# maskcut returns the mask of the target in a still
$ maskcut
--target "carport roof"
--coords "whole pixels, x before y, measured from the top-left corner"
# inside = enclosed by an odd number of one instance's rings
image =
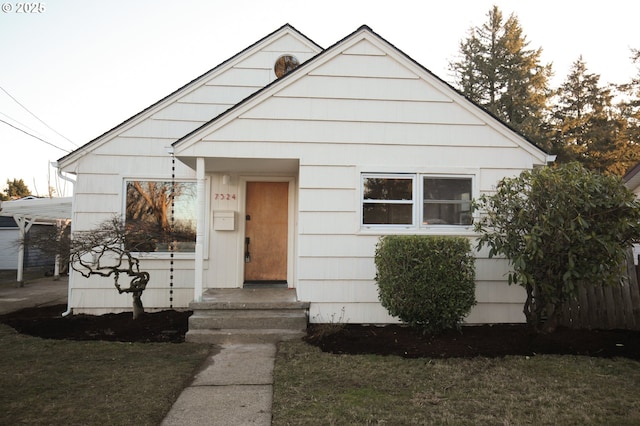
[[[5,201],[0,203],[0,216],[18,217],[27,219],[31,221],[36,220],[48,221],[63,220],[67,220],[71,219],[72,201],[72,197],[50,198],[34,198],[28,197],[23,199],[11,201]]]

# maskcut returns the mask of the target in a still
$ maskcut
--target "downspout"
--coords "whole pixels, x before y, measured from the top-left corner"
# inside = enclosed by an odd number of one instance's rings
[[[60,316],[65,317],[72,313],[70,303],[71,299],[71,295],[72,285],[74,275],[72,272],[72,268],[69,268],[68,288],[67,303],[67,310],[62,313]],[[73,179],[64,175],[62,171],[59,167],[57,162],[52,162],[51,164],[57,171],[57,175],[59,178],[71,183],[73,188],[72,192],[75,196],[75,187],[76,181]],[[72,218],[75,204],[72,200]]]

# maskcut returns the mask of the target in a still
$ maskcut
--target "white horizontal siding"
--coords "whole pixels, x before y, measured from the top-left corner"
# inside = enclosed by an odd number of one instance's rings
[[[391,145],[397,147],[402,145],[431,146],[439,146],[444,148],[467,147],[516,148],[515,144],[503,138],[497,138],[494,131],[487,126],[477,125],[458,125],[423,123],[355,122],[344,122],[340,121],[328,122],[317,121],[313,119],[303,120],[295,120],[239,119],[227,125],[215,133],[205,137],[204,141],[256,141],[280,143],[285,142],[303,143],[310,142],[330,145],[335,144]]]
[[[199,103],[175,102],[153,116],[153,120],[166,120],[185,121],[206,122],[214,118],[231,107],[231,104],[217,103]]]
[[[227,72],[220,75],[206,83],[207,86],[228,86],[261,87],[265,86],[275,78],[274,71],[264,64],[257,68],[251,68],[247,61],[236,65]],[[214,98],[213,102],[218,102]]]
[[[299,255],[302,257],[360,257],[373,258],[375,251],[375,247],[380,238],[376,235],[361,235],[355,236],[351,234],[335,235],[337,234],[328,234],[320,235],[316,234],[310,235],[303,234],[298,236]]]
[[[356,212],[358,209],[356,197],[356,191],[353,189],[301,189],[299,195],[300,211],[331,212]]]
[[[322,258],[314,257],[312,258],[299,258],[298,263],[298,280],[302,281],[309,280],[325,280],[330,281],[373,280],[376,274],[375,265],[372,258]]]
[[[344,234],[353,234],[359,229],[357,213],[347,212],[332,212],[328,213],[316,212],[300,212],[298,217],[299,219],[299,234],[331,234],[335,235]]]
[[[355,302],[362,303],[379,303],[378,294],[378,286],[373,280],[363,281],[346,281],[342,280],[338,281],[308,280],[300,281],[297,290],[297,296],[299,300],[308,301],[312,301],[315,303],[351,303]]]
[[[301,165],[299,172],[299,183],[300,189],[326,188],[339,189],[355,189],[359,178],[357,174],[357,168],[354,166],[315,165]]]
[[[380,56],[386,56],[387,54],[378,47],[368,40],[361,40],[356,43],[343,51],[342,53],[351,55]]]
[[[329,62],[322,65],[313,70],[309,75],[316,76],[332,76],[354,78],[360,77],[369,78],[409,79],[416,80],[420,78],[404,66],[388,56],[384,56],[379,54],[373,55],[366,55],[360,54],[356,55],[342,54],[334,58]]]
[[[308,56],[317,53],[317,48],[312,46],[300,39],[289,34],[287,34],[277,38],[261,49],[264,52],[271,52],[280,55],[284,53],[290,53],[296,55],[298,59],[304,61],[310,57]]]
[[[200,121],[179,121],[157,120],[149,119],[121,134],[122,137],[137,137],[146,138],[167,139],[176,140],[199,127],[205,123]],[[114,151],[119,153],[121,151]]]
[[[78,181],[82,181],[85,175],[105,176],[116,171],[120,177],[147,179],[165,179],[170,180],[172,173],[172,165],[171,158],[165,149],[165,154],[154,155],[150,153],[141,158],[140,156],[118,156],[113,154],[107,155],[92,155],[88,157],[81,163],[78,171],[81,175]],[[191,179],[195,177],[195,171],[180,162],[176,162],[176,178],[183,179]],[[88,190],[91,188],[85,186],[83,190]],[[114,185],[109,191],[116,190]]]
[[[321,76],[310,76],[306,77],[304,81],[298,81],[278,92],[276,96],[294,98],[356,99],[371,100],[396,100],[430,102],[451,102],[450,98],[423,80],[359,78],[352,78]]]
[[[199,103],[205,103],[226,104],[233,105],[260,89],[260,86],[246,87],[248,86],[215,86],[210,85],[202,87],[198,90],[191,93],[183,97],[179,100],[180,102],[196,104]]]
[[[87,213],[93,213],[110,212],[117,213],[122,209],[120,208],[114,210],[113,206],[122,206],[122,197],[118,194],[76,194],[75,203],[75,208],[79,211]]]
[[[241,115],[241,118],[289,120],[307,120],[311,118],[318,121],[336,121],[396,123],[417,123],[482,125],[481,120],[453,102],[411,102],[403,100],[366,100],[342,99],[286,98],[281,97],[271,99],[267,102],[261,104]]]

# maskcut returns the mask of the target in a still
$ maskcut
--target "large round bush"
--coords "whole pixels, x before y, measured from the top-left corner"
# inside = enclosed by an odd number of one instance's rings
[[[431,333],[437,333],[450,328],[458,327],[475,303],[475,268],[469,240],[461,237],[401,236],[383,236],[376,247],[375,260],[377,271],[376,279],[379,287],[379,299],[390,314],[399,318],[405,323]]]

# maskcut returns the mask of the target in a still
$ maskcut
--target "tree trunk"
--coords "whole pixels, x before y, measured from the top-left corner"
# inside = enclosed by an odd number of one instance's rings
[[[143,314],[144,314],[144,309],[143,304],[141,299],[142,293],[143,292],[134,292],[132,293],[133,303],[133,320],[137,319],[138,318]]]

